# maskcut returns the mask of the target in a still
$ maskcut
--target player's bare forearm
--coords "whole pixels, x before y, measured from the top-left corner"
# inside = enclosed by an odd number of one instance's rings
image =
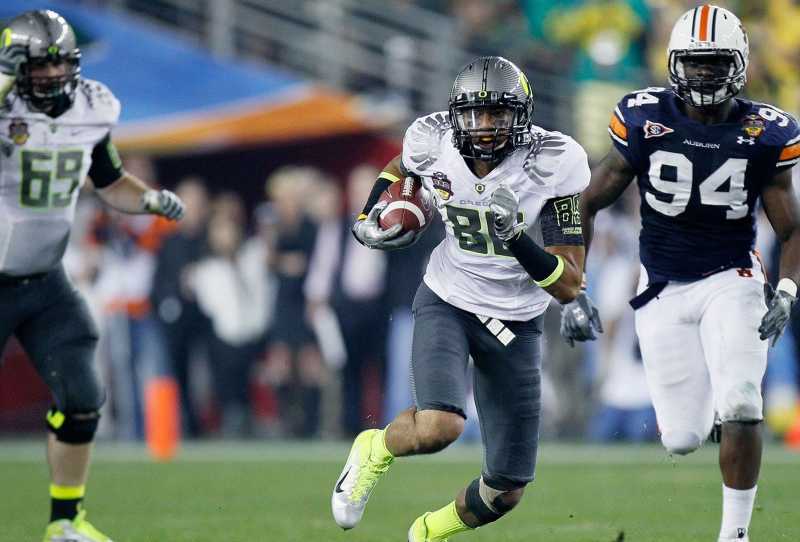
[[[797,199],[792,187],[791,170],[785,170],[777,175],[764,188],[762,192],[762,202],[767,215],[781,245],[780,278],[788,278],[796,283],[800,283],[800,215],[798,211]]]
[[[593,169],[589,187],[581,194],[580,203],[580,209],[586,254],[588,253],[593,236],[594,217],[600,210],[610,205],[620,197],[634,177],[634,171],[628,162],[613,146],[606,156]]]
[[[564,263],[564,269],[558,280],[551,285],[544,288],[547,292],[561,303],[570,303],[580,292],[584,265],[585,253],[584,247],[580,246],[560,246],[555,246],[545,247],[545,251],[554,255],[560,256]]]
[[[97,189],[97,193],[102,201],[116,210],[126,213],[133,214],[145,213],[146,211],[143,205],[143,196],[150,188],[143,181],[131,174],[125,172],[118,180],[106,187]]]

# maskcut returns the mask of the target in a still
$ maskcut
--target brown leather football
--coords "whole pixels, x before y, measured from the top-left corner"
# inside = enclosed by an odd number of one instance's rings
[[[430,223],[434,215],[434,208],[430,196],[418,180],[412,177],[407,177],[391,184],[381,195],[378,202],[388,202],[386,207],[379,216],[379,224],[382,229],[387,229],[396,224],[402,224],[402,232],[424,230]]]

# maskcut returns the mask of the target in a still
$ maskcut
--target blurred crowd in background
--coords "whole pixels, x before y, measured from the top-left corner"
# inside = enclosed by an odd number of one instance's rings
[[[98,362],[110,390],[100,433],[108,438],[139,439],[143,436],[143,390],[154,375],[174,375],[180,388],[183,431],[186,437],[334,438],[353,435],[364,427],[381,425],[410,404],[409,374],[412,322],[410,306],[431,249],[443,238],[443,224],[435,222],[413,248],[397,252],[370,251],[357,243],[348,230],[361,209],[382,164],[373,159],[344,171],[312,167],[301,160],[270,171],[261,187],[235,190],[198,175],[166,179],[155,155],[128,154],[124,167],[152,183],[175,188],[187,205],[186,217],[178,225],[147,216],[123,216],[101,207],[94,198],[83,196],[66,262],[68,271],[90,300],[102,333]],[[393,1],[392,5],[425,10],[455,19],[460,47],[474,54],[501,54],[522,66],[532,83],[536,100],[535,123],[573,135],[597,161],[609,146],[606,127],[615,102],[628,91],[649,86],[666,86],[666,41],[676,18],[697,3],[678,0],[456,0]],[[543,435],[603,442],[654,440],[657,432],[628,304],[638,277],[638,196],[631,190],[612,209],[599,215],[588,268],[590,294],[598,304],[606,331],[597,342],[571,349],[558,336],[559,310],[554,302],[546,321]],[[791,0],[741,1],[720,2],[741,17],[750,36],[751,58],[746,97],[775,104],[793,114],[800,112],[800,32],[800,5]],[[774,435],[786,432],[794,420],[798,398],[798,353],[794,335],[788,333],[771,352],[765,392],[767,418]],[[396,99],[387,85],[365,79],[350,86],[353,91],[378,101]],[[777,256],[771,229],[762,217],[758,245],[773,271]],[[108,0],[82,3],[136,8],[137,0]],[[279,51],[264,49],[262,61],[280,62]],[[396,144],[410,116],[393,127]],[[478,435],[473,410],[466,438]],[[12,343],[5,357],[18,355],[18,346]],[[536,98],[541,80],[545,82],[542,101]],[[407,112],[416,112],[413,94]],[[257,155],[249,161],[258,169]]]

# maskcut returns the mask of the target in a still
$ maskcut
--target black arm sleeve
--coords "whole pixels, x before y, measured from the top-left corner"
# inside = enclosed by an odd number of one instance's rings
[[[580,194],[569,195],[551,199],[546,202],[539,216],[544,246],[571,245],[580,246],[584,244],[581,225],[580,205]]]
[[[557,267],[559,263],[557,258],[553,255],[548,253],[534,242],[526,233],[523,232],[505,244],[516,258],[528,274],[536,281],[542,281],[550,276]]]
[[[92,152],[92,162],[88,174],[91,178],[93,183],[96,188],[103,188],[112,184],[123,176],[123,171],[122,164],[115,146],[112,141],[109,133],[99,142],[95,146]]]
[[[393,181],[380,175],[374,185],[363,210],[362,211],[362,216],[367,215],[378,201],[381,195],[393,182]]]

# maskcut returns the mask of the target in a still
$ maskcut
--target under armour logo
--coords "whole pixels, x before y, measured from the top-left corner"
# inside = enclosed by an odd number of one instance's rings
[[[737,539],[743,539],[746,537],[747,533],[747,529],[745,528],[738,528],[737,531]]]
[[[742,144],[746,143],[750,145],[754,145],[755,143],[755,138],[753,137],[746,137],[740,136],[736,139],[738,144]]]

